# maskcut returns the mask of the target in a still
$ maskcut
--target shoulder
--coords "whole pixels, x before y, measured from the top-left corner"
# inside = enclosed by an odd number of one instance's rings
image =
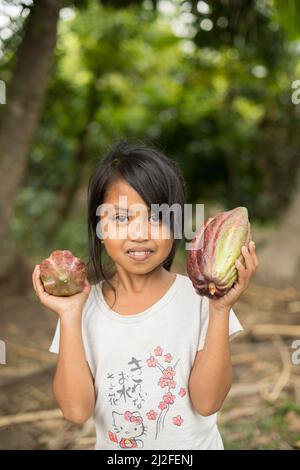
[[[177,275],[179,278],[180,283],[179,284],[179,297],[181,297],[183,301],[196,306],[198,309],[199,305],[205,308],[207,308],[208,303],[208,299],[205,297],[198,294],[195,289],[192,282],[188,276],[183,274],[177,273]]]
[[[184,274],[178,273],[176,273],[179,280],[181,284],[181,287],[190,293],[192,296],[199,297],[195,290],[192,282],[188,276]]]
[[[180,281],[182,285],[188,288],[190,288],[194,289],[193,286],[192,282],[188,276],[184,274],[180,273],[176,273],[176,275]]]
[[[88,296],[83,308],[83,318],[85,322],[88,321],[96,307],[97,303],[97,298],[99,286],[98,284],[94,284],[96,285],[91,285],[91,288]]]

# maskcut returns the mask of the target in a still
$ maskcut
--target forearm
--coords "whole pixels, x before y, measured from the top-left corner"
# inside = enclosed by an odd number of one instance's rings
[[[201,414],[208,415],[218,410],[221,406],[230,389],[232,382],[232,369],[228,331],[229,327],[229,311],[217,312],[210,308],[208,329],[205,342],[204,348],[201,355],[201,360],[196,361],[191,373],[190,380],[190,392],[193,405]]]
[[[81,329],[81,316],[77,316],[69,319],[61,317],[60,322],[60,345],[57,366],[53,384],[53,392],[65,418],[73,422],[80,424],[87,420],[91,415],[93,411],[95,402],[95,391],[92,377],[86,360]]]

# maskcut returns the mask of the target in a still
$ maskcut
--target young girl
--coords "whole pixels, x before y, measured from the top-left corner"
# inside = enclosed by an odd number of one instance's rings
[[[158,150],[122,141],[115,145],[97,167],[90,180],[88,195],[88,223],[90,256],[95,282],[87,282],[83,292],[69,297],[56,297],[45,293],[40,279],[39,264],[34,268],[33,285],[41,303],[59,315],[56,331],[49,351],[59,354],[53,386],[54,395],[66,419],[80,425],[93,415],[97,436],[96,449],[224,449],[217,425],[217,413],[232,385],[232,372],[229,339],[243,329],[231,307],[246,288],[258,265],[253,242],[242,249],[246,267],[236,262],[239,280],[224,298],[213,300],[197,295],[188,276],[170,271],[180,239],[174,237],[175,221],[171,216],[170,237],[162,236],[165,222],[150,211],[152,204],[178,205],[184,208],[186,193],[185,183],[177,165]],[[128,230],[135,220],[133,204],[141,204],[145,211],[141,230]],[[103,250],[115,269],[108,275],[102,264]],[[105,219],[96,210],[102,204],[109,204],[111,216]],[[150,228],[156,230],[157,236],[150,237]],[[117,227],[119,236],[113,236]],[[123,207],[124,196],[128,205]]]

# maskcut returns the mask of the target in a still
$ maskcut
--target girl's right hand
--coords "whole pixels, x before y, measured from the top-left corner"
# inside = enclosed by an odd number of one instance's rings
[[[77,294],[67,297],[59,296],[55,296],[50,294],[45,291],[44,287],[40,278],[40,266],[36,265],[32,274],[32,280],[34,289],[37,296],[42,304],[46,307],[55,312],[60,316],[67,314],[68,315],[76,314],[81,315],[84,305],[87,299],[90,292],[91,286],[86,278],[85,285],[83,291]]]

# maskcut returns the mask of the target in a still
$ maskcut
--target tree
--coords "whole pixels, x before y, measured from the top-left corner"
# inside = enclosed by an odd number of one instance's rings
[[[7,103],[0,124],[0,137],[2,157],[0,163],[0,217],[1,221],[0,232],[1,257],[0,270],[0,280],[8,276],[7,271],[12,267],[16,250],[10,228],[10,222],[16,195],[26,169],[27,157],[36,130],[46,91],[49,72],[52,62],[53,52],[56,41],[56,32],[60,9],[64,6],[64,0],[39,0],[34,3],[25,23],[22,41],[18,49],[15,69],[8,90]]]

